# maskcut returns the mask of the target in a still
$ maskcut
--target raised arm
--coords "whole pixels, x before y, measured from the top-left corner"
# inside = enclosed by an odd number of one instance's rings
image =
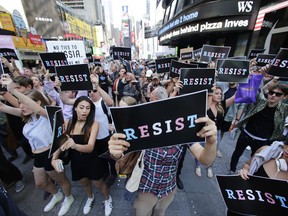
[[[211,165],[215,159],[216,155],[217,137],[217,128],[214,121],[212,121],[209,117],[205,117],[199,118],[194,121],[197,123],[205,123],[205,125],[196,135],[203,138],[206,137],[206,143],[204,148],[202,147],[200,143],[196,143],[191,146],[190,149],[191,152],[198,161],[203,164],[207,166]]]
[[[101,97],[106,104],[107,106],[111,106],[113,105],[113,101],[111,97],[99,86],[99,79],[97,74],[95,75],[96,74],[91,74],[90,77],[90,79],[93,85],[93,88],[98,91]]]
[[[5,104],[3,104],[0,100],[0,111],[4,113],[6,113],[17,116],[21,116],[21,110],[18,108],[12,107]]]

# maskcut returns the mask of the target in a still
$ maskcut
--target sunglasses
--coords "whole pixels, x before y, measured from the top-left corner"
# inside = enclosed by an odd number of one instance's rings
[[[95,93],[99,90],[91,90],[93,91],[89,91],[89,93],[93,93],[91,92]]]
[[[276,97],[280,97],[280,96],[284,95],[284,94],[280,92],[270,91],[267,93],[271,96],[273,96],[275,94]]]

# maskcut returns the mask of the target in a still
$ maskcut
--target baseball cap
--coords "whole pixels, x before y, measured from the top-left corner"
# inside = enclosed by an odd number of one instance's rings
[[[146,73],[146,77],[148,77],[148,78],[152,76],[153,73],[152,70],[147,70]]]
[[[153,73],[152,79],[159,79],[159,76],[156,72],[154,75]]]

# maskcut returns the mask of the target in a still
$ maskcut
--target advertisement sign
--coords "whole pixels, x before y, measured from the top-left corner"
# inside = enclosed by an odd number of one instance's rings
[[[13,44],[14,42],[15,47],[21,50],[29,51],[33,50],[31,51],[40,52],[46,52],[46,47],[44,42],[43,41],[41,45],[35,45],[31,43],[29,39],[25,40],[21,37],[12,36]]]
[[[84,43],[83,41],[78,41],[74,40],[76,41],[46,41],[47,48],[48,52],[64,52],[67,59],[69,65],[78,64],[83,64],[85,59],[86,59],[86,54],[85,50]]]
[[[73,16],[68,13],[65,13],[66,20],[69,26],[70,33],[74,33],[75,34],[84,37],[88,39],[93,39],[92,30],[91,31],[91,26],[85,22],[81,20],[76,17]]]
[[[28,32],[28,37],[31,43],[31,44],[36,45],[40,45],[40,47],[43,43],[42,39],[40,35],[36,35],[29,33]]]
[[[197,118],[206,116],[206,107],[207,91],[202,91],[193,93],[157,101],[126,107],[111,107],[110,110],[117,133],[122,133],[126,134],[126,139],[131,145],[125,153],[147,149],[156,148],[181,144],[195,142],[203,142],[205,138],[199,138],[196,134],[203,126],[203,124],[196,124],[195,121]],[[197,106],[193,103],[187,103],[187,101],[197,101]]]
[[[12,18],[10,14],[4,12],[0,12],[0,22],[2,27],[0,28],[7,30],[14,32],[15,32],[15,29]]]

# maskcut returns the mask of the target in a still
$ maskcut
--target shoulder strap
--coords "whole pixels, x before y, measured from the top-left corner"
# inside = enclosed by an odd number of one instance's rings
[[[105,103],[103,99],[101,101],[101,106],[103,110],[103,111],[107,117],[108,119],[108,121],[111,125],[112,121],[110,114],[109,115],[108,110]]]

